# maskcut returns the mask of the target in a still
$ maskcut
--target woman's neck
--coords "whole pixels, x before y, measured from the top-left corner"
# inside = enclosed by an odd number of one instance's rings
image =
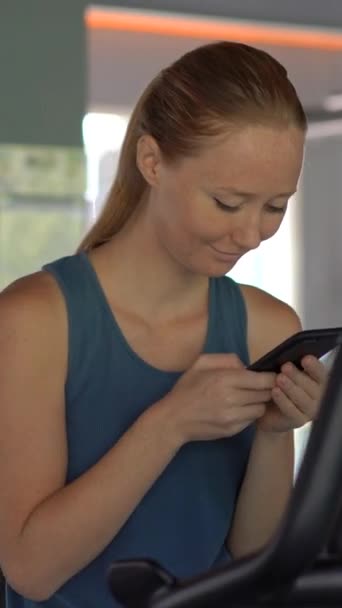
[[[117,304],[126,310],[135,311],[145,319],[157,322],[171,320],[175,318],[196,314],[207,304],[208,284],[208,277],[195,274],[183,267],[178,261],[174,259],[158,241],[151,227],[147,222],[137,220],[113,237],[112,240],[92,251],[90,255],[107,287]]]

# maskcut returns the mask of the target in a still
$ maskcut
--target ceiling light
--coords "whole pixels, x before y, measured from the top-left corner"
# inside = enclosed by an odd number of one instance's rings
[[[342,92],[337,92],[329,95],[323,100],[323,108],[328,111],[333,112],[342,111]]]

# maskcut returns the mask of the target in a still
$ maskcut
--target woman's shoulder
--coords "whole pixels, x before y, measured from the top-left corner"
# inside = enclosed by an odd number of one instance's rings
[[[273,348],[287,338],[302,329],[300,319],[296,312],[290,305],[267,292],[254,286],[241,284],[240,287],[244,298],[247,311],[248,321],[248,342],[251,361],[255,360]]]
[[[50,273],[42,270],[19,278],[8,285],[0,292],[0,331],[3,335],[15,332],[27,335],[31,332],[39,339],[54,340],[61,342],[64,333],[67,329],[67,321],[64,301],[56,281]]]
[[[257,314],[261,311],[265,311],[265,307],[270,314],[278,320],[279,316],[284,317],[285,316],[290,319],[299,319],[297,314],[293,308],[290,305],[262,289],[251,285],[244,284],[240,284],[240,288],[244,296],[247,305],[251,311]]]
[[[42,270],[21,277],[15,280],[5,287],[0,293],[0,306],[4,307],[10,305],[21,309],[24,305],[27,309],[29,305],[33,305],[32,313],[34,314],[37,308],[40,308],[40,312],[44,308],[51,313],[58,307],[62,301],[61,294],[56,281],[50,273],[44,270]]]

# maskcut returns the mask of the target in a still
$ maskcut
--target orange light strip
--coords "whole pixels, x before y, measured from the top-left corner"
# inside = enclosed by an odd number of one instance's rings
[[[224,22],[217,20],[175,15],[169,13],[164,15],[131,11],[94,8],[89,8],[85,14],[86,28],[100,30],[111,30],[154,34],[168,36],[218,40],[226,39],[250,43],[258,43],[303,48],[311,48],[332,51],[342,50],[342,32],[313,29],[306,29],[297,27],[268,25],[248,24],[233,22]]]

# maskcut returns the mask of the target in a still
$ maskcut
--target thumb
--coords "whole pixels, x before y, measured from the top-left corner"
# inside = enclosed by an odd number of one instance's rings
[[[240,359],[235,353],[215,353],[213,354],[204,354],[200,355],[191,368],[198,370],[223,369],[244,369],[245,366]]]

